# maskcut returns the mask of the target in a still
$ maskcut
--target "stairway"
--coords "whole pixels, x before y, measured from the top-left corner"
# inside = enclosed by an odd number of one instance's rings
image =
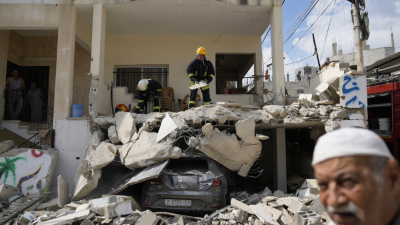
[[[47,122],[36,123],[32,123],[24,122],[17,120],[4,120],[1,125],[2,125],[1,129],[6,129],[26,139],[28,139],[32,137],[32,135],[37,133],[42,129],[49,129],[49,126]]]

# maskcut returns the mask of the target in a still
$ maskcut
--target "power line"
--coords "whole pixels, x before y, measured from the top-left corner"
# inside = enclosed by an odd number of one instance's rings
[[[307,57],[298,61],[286,64],[283,65],[288,65],[300,62],[305,60],[313,56],[314,55],[311,55]]]
[[[335,10],[336,0],[335,1],[331,15],[331,16],[328,27],[324,43],[323,50],[321,56],[321,58],[323,58],[324,48],[325,48],[326,40],[328,35],[331,22],[334,11]]]
[[[295,45],[296,47],[296,45],[304,36],[315,24],[318,20],[325,12],[335,0],[332,0],[331,2],[324,10],[314,22],[307,30],[299,39],[300,40],[297,40],[295,44],[293,44],[291,48],[286,53],[286,55],[292,50]],[[289,40],[291,36],[284,42],[284,44]],[[267,61],[268,61],[272,58],[272,54],[268,59]],[[263,66],[265,63],[264,61]],[[315,6],[316,5],[312,6],[315,7]],[[309,12],[307,15],[308,16]],[[316,0],[318,1],[320,0]],[[293,36],[293,33],[292,34]]]

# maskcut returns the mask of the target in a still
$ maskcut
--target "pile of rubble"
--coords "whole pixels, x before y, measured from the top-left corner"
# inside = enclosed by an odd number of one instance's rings
[[[140,211],[141,209],[137,202],[130,196],[114,195],[103,196],[102,198],[88,200],[83,200],[71,202],[61,207],[62,201],[57,199],[42,203],[32,204],[36,197],[34,196],[11,197],[10,201],[15,201],[2,207],[8,207],[0,215],[0,222],[5,222],[10,215],[17,213],[12,220],[9,220],[7,224],[28,224],[49,225],[80,224],[84,225],[105,224],[120,225],[125,224],[148,225],[180,225],[211,224],[215,225],[246,224],[250,225],[273,224],[301,225],[308,224],[328,224],[330,220],[319,199],[318,188],[315,180],[307,179],[297,191],[296,195],[290,194],[285,194],[279,190],[272,193],[270,189],[266,188],[260,193],[251,195],[246,192],[238,192],[230,194],[232,204],[209,215],[205,215],[204,218],[177,214],[165,212]],[[3,184],[1,187],[0,196],[4,198],[12,194],[9,192],[5,192],[3,188],[14,188]],[[25,207],[24,211],[17,211]],[[18,201],[13,200],[19,197]]]

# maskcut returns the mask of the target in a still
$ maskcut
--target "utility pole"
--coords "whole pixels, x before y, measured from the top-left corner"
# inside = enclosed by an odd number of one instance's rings
[[[354,0],[353,4],[352,2],[353,16],[355,36],[356,51],[357,65],[357,70],[359,71],[363,71],[364,68],[363,55],[360,37],[361,31],[361,27],[359,17],[359,4],[358,0]]]
[[[313,41],[315,49],[315,53],[313,54],[316,54],[317,59],[319,67],[320,72],[321,71],[321,67],[319,58],[316,44],[315,40],[314,33],[312,34],[313,36]]]

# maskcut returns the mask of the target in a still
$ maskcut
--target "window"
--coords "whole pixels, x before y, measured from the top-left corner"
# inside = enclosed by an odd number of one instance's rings
[[[208,164],[206,160],[196,159],[195,160],[191,159],[185,160],[187,159],[180,159],[178,160],[171,160],[166,169],[165,170],[166,172],[182,174],[195,174],[195,175],[208,173],[209,169]]]
[[[252,85],[254,88],[254,62],[255,54],[216,54],[216,61],[214,66],[216,75],[215,79],[216,85],[216,94],[227,94],[231,93],[238,94],[245,94],[252,90]]]
[[[297,87],[297,93],[299,94],[304,93],[304,87]]]
[[[142,79],[152,79],[157,81],[164,87],[168,87],[168,76],[169,72],[168,67],[117,67],[115,72],[114,81],[114,86],[119,87],[128,87],[128,93],[135,93],[135,98],[138,98],[137,94],[137,86],[138,82]]]

